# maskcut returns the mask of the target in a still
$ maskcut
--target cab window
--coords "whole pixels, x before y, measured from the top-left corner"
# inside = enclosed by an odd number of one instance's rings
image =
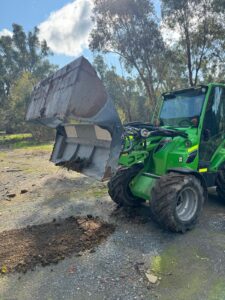
[[[204,123],[202,133],[202,139],[200,149],[200,159],[202,160],[209,161],[216,150],[224,138],[225,128],[225,88],[219,87],[213,87],[208,103],[205,115]]]

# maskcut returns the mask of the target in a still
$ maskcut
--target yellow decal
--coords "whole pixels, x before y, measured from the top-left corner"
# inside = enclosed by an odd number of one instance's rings
[[[200,145],[196,145],[188,149],[188,153],[190,153],[198,150],[199,146]]]
[[[199,169],[200,174],[201,173],[204,173],[208,171],[208,169],[206,168],[202,169]]]

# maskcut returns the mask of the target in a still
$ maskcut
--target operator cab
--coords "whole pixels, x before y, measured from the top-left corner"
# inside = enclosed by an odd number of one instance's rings
[[[163,94],[163,102],[160,114],[160,126],[179,128],[199,128],[201,136],[200,138],[199,153],[200,164],[205,167],[210,164],[213,155],[225,138],[225,89],[223,85],[217,84],[211,84],[208,86],[204,86]],[[201,119],[201,115],[203,115],[202,122]]]
[[[188,89],[165,94],[163,96],[164,100],[162,106],[160,114],[160,126],[166,126],[178,128],[198,127],[201,114],[204,103],[206,96],[207,90],[207,86],[200,86],[202,87]]]

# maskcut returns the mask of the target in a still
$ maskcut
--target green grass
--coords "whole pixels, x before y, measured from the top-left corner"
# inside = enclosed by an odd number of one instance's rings
[[[7,142],[6,143],[19,141],[23,140],[30,139],[32,138],[32,134],[28,133],[24,133],[26,134],[14,134],[4,135],[0,135],[0,143],[3,143]]]
[[[52,143],[48,142],[49,143],[37,143],[36,141],[30,140],[20,141],[13,144],[12,145],[12,149],[22,149],[37,150],[51,151],[53,146]]]
[[[52,149],[52,142],[38,142],[33,139],[32,138],[32,134],[28,133],[24,134],[14,134],[4,135],[0,135],[0,145],[6,145],[6,146],[11,148],[12,149],[24,149],[35,150],[40,151],[38,150],[45,151],[51,151]]]
[[[90,193],[92,195],[96,198],[100,198],[107,195],[108,193],[107,194],[107,189],[105,188],[99,188],[97,189],[96,187],[96,190],[91,190]]]

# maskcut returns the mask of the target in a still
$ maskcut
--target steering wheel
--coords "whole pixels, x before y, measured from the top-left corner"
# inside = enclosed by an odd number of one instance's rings
[[[184,127],[193,126],[193,125],[192,121],[188,119],[183,119],[185,120],[182,120],[178,123],[180,127]]]

